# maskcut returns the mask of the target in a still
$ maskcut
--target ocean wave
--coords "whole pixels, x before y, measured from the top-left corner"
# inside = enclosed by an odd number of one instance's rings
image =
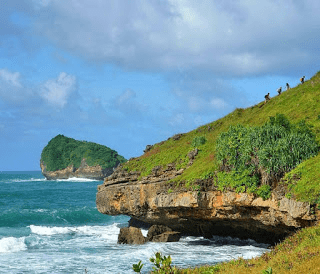
[[[106,226],[88,226],[68,227],[64,227],[52,226],[54,227],[44,226],[30,225],[29,227],[31,231],[31,233],[43,236],[49,236],[63,234],[76,234],[90,236],[98,236],[108,240],[115,241],[117,240],[118,234],[120,230],[118,224],[114,223],[114,224]]]
[[[12,237],[8,237],[0,239],[0,253],[9,253],[27,250],[27,246],[25,243],[25,237],[16,238]]]
[[[60,181],[75,182],[87,182],[96,181],[100,181],[98,180],[85,178],[81,178],[73,177],[72,178],[64,179],[58,179],[53,181],[55,181],[62,182]]]

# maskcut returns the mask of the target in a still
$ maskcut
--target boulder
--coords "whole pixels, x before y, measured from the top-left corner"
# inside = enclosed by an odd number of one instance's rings
[[[168,231],[158,235],[157,235],[152,238],[152,242],[177,242],[179,241],[181,236],[180,232]]]
[[[143,236],[140,228],[132,227],[124,227],[126,228],[121,228],[118,237],[118,244],[143,244],[146,242],[146,238]]]
[[[181,236],[179,232],[172,231],[172,229],[166,226],[162,225],[153,225],[149,228],[147,236],[147,241],[158,242],[174,242],[179,241],[179,240]]]

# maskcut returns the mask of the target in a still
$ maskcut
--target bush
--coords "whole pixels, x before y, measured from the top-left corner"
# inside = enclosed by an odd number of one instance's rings
[[[205,136],[196,136],[192,141],[192,145],[193,147],[197,147],[206,143],[207,140],[206,140]]]
[[[317,154],[319,150],[315,137],[310,128],[304,121],[294,124],[290,123],[288,119],[282,114],[278,114],[274,117],[271,117],[269,122],[260,127],[245,127],[241,125],[231,126],[227,132],[221,134],[217,141],[217,152],[216,157],[219,162],[221,171],[218,175],[218,183],[220,187],[230,186],[241,192],[245,190],[250,190],[259,194],[263,197],[267,197],[267,187],[257,191],[258,184],[269,185],[279,180],[286,173],[303,161]]]

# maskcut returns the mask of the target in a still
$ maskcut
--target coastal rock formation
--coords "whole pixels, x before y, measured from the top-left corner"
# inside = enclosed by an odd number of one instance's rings
[[[121,228],[118,237],[118,244],[142,244],[146,242],[146,238],[143,235],[140,228],[132,227],[124,227],[126,228]]]
[[[105,178],[104,183],[98,186],[96,200],[97,208],[102,214],[115,215],[123,214],[152,225],[164,225],[183,234],[192,235],[200,235],[209,238],[214,235],[238,237],[243,239],[250,238],[259,242],[274,243],[282,239],[300,228],[312,225],[316,222],[316,218],[311,209],[309,204],[287,199],[280,187],[275,188],[270,199],[265,200],[252,194],[242,193],[237,193],[230,191],[222,192],[214,188],[212,179],[199,180],[200,189],[195,191],[176,186],[170,180],[183,173],[184,169],[176,170],[169,164],[167,169],[156,168],[151,175],[141,178],[139,172],[127,172],[119,166],[111,176]]]
[[[126,159],[115,151],[106,146],[91,142],[76,140],[60,134],[50,140],[47,145],[43,149],[41,155],[40,164],[41,170],[44,176],[49,180],[66,179],[74,177],[79,178],[83,178],[101,180],[110,175],[119,164],[126,162]]]
[[[136,227],[132,226],[121,228],[118,237],[118,244],[143,244],[147,242],[176,242],[180,240],[181,234],[180,232],[173,231],[168,227],[161,225],[153,225],[149,228],[148,232],[147,237],[144,237],[141,231],[141,228]]]
[[[55,171],[47,171],[45,166],[43,162],[40,163],[41,170],[43,175],[44,175],[47,180],[67,179],[70,178],[83,178],[97,180],[102,180],[106,177],[112,174],[113,170],[112,168],[108,168],[102,169],[102,167],[98,165],[94,166],[88,166],[85,159],[82,159],[81,163],[79,168],[76,168],[72,165],[71,165],[64,169]]]

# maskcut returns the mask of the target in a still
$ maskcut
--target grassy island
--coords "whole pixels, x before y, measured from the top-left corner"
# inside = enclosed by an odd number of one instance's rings
[[[85,159],[88,166],[94,166],[99,165],[103,169],[116,167],[120,163],[126,162],[126,159],[115,151],[107,147],[96,143],[84,141],[79,141],[60,134],[50,140],[46,147],[43,150],[41,154],[41,161],[46,167],[46,171],[53,171],[60,170],[64,169],[72,164],[76,169],[80,166],[82,159]]]

